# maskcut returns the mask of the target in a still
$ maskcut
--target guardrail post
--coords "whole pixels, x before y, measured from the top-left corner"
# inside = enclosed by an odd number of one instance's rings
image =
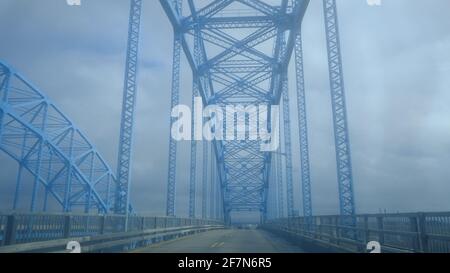
[[[419,213],[417,224],[418,224],[418,233],[420,250],[426,253],[429,249],[428,248],[428,238],[426,228],[426,215],[423,213]]]
[[[363,240],[362,244],[357,244],[357,248],[359,252],[365,253],[366,249],[365,250],[366,243],[367,245],[370,240],[369,219],[367,215],[364,215],[363,218],[363,233],[361,241],[362,240]],[[355,238],[358,243],[359,240],[358,235],[358,231],[357,229],[355,234],[356,236]]]
[[[319,217],[317,218],[318,222],[317,224],[318,226],[318,239],[321,240],[322,238],[322,224],[321,217]]]
[[[72,217],[68,215],[66,215],[65,217],[64,215],[64,220],[63,237],[65,238],[69,238],[71,234]]]
[[[414,238],[414,239],[412,243],[412,249],[415,251],[413,252],[417,252],[421,250],[421,246],[420,238],[418,220],[419,222],[419,217],[415,216],[411,217],[409,217],[410,223],[410,231],[416,233],[416,236],[412,238]]]
[[[141,217],[141,224],[140,229],[142,232],[145,228],[145,222],[146,218],[145,217]]]
[[[378,240],[381,245],[383,245],[385,240],[384,231],[384,227],[383,216],[377,216],[377,226],[379,231],[378,234],[379,240]]]
[[[7,216],[7,220],[5,233],[4,244],[6,245],[10,245],[15,244],[16,240],[17,226],[17,220],[15,215],[13,214]]]
[[[339,222],[339,217],[334,217],[334,222],[336,238],[336,244],[339,245],[340,245],[340,229],[339,225],[340,221]]]
[[[364,216],[364,243],[367,244],[370,240],[370,234],[369,225],[368,216],[366,216],[368,215]]]
[[[101,217],[100,224],[100,234],[105,234],[105,229],[106,217],[108,216],[104,215]]]

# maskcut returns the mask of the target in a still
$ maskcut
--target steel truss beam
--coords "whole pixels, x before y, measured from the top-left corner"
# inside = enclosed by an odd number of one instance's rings
[[[274,6],[259,0],[221,0],[213,1],[199,10],[196,1],[188,0],[190,14],[182,16],[171,1],[159,0],[174,28],[175,33],[180,35],[181,45],[193,72],[195,82],[205,105],[213,104],[224,105],[241,105],[257,104],[276,105],[280,103],[283,87],[283,83],[295,44],[295,37],[309,1],[305,0],[288,1],[283,0],[281,6]],[[272,154],[260,151],[259,141],[225,141],[216,141],[214,147],[217,164],[217,176],[219,180],[224,218],[229,222],[231,211],[259,211],[264,218],[267,211],[267,193]],[[239,4],[245,12],[239,12],[229,16],[228,9],[232,9],[234,4]],[[235,35],[232,30],[237,28],[244,30],[245,36]],[[280,36],[286,36],[286,40],[279,40]],[[196,50],[196,45],[200,45],[200,51]],[[243,15],[249,13],[255,14],[251,16]],[[200,52],[200,61],[197,60]],[[195,41],[200,37],[200,42]]]
[[[324,0],[323,5],[325,16],[326,35],[327,39],[328,58],[333,115],[335,139],[337,170],[339,189],[340,211],[341,215],[355,215],[355,206],[353,186],[353,181],[351,155],[347,116],[344,82],[339,32],[336,0]]]
[[[292,167],[293,169],[292,162],[292,149],[291,132],[290,123],[291,125],[290,116],[289,96],[288,81],[286,74],[285,79],[283,86],[283,109],[284,131],[284,144],[286,156],[285,157],[286,182],[287,202],[287,207],[288,217],[294,217],[294,192],[293,188]]]
[[[205,143],[204,141],[202,149],[203,151],[202,162],[202,217],[203,219],[207,219],[207,203],[208,191],[207,193],[208,187],[208,165],[209,167],[208,161],[209,153],[208,149],[209,145],[206,141]]]
[[[139,45],[140,23],[142,4],[142,0],[131,0],[128,35],[128,40],[126,60],[125,83],[124,87],[122,109],[119,144],[118,165],[118,169],[117,173],[118,185],[116,192],[115,213],[120,214],[128,214],[130,199],[129,195],[131,180],[131,171],[133,136],[133,129],[135,121],[135,114],[137,91],[137,81],[138,59]]]
[[[22,172],[26,172],[33,177],[32,190],[30,198],[30,211],[38,210],[37,204],[43,202],[42,207],[46,209],[49,198],[65,212],[77,210],[89,212],[94,209],[100,213],[111,213],[115,207],[114,191],[117,185],[116,179],[112,170],[87,137],[74,124],[49,98],[17,72],[7,65],[0,62],[0,149],[20,164],[13,207],[19,208],[22,191]],[[39,190],[41,186],[43,190]]]
[[[299,32],[296,41],[295,51],[296,65],[297,105],[298,112],[299,132],[301,174],[302,189],[303,213],[304,216],[312,216],[312,202],[311,189],[310,168],[309,153],[308,130],[306,103],[305,83],[304,78],[303,53],[302,44],[302,38]]]
[[[170,131],[169,144],[168,173],[167,193],[166,204],[166,216],[175,216],[175,204],[176,182],[176,172],[177,150],[177,142],[173,139]],[[172,79],[171,96],[171,109],[172,109],[179,104],[180,73],[181,51],[181,36],[178,32],[174,34],[173,49]],[[174,1],[175,10],[177,14],[181,14],[182,8],[182,2],[183,1],[179,0]],[[176,119],[171,117],[170,120],[170,129],[176,120]]]
[[[191,139],[190,162],[190,169],[189,192],[189,218],[195,218],[196,202],[196,181],[197,159],[197,142],[195,139],[195,133],[193,129],[191,132]],[[197,33],[194,38],[194,59],[197,64],[200,60],[200,38]],[[194,105],[195,99],[199,94],[198,82],[193,80],[192,104],[192,109],[194,109]],[[194,117],[192,117],[191,122],[191,128],[194,128]]]

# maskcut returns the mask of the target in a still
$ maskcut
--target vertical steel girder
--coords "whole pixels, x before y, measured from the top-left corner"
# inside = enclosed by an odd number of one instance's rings
[[[328,58],[333,115],[336,153],[337,167],[337,175],[339,186],[340,212],[343,215],[355,215],[355,206],[352,169],[351,155],[347,116],[342,61],[339,32],[337,11],[336,0],[323,0],[323,4],[325,16],[326,35],[327,39]]]
[[[116,192],[115,213],[120,214],[127,214],[129,210],[130,199],[129,195],[131,180],[131,170],[133,142],[133,132],[135,120],[135,113],[137,93],[137,76],[140,28],[142,4],[142,0],[131,0],[126,58],[125,80],[122,107],[121,122],[119,144],[118,163],[117,178],[118,182]]]
[[[202,164],[202,217],[203,219],[207,219],[207,198],[208,194],[207,191],[208,185],[207,187],[208,181],[208,165],[209,167],[208,160],[208,148],[209,146],[207,142],[203,142],[203,154],[202,159],[203,163]]]
[[[192,129],[192,137],[190,151],[190,168],[189,191],[189,217],[191,218],[195,218],[196,208],[196,181],[197,159],[197,142],[193,137],[194,133]],[[196,96],[197,96],[198,92],[196,86],[192,89],[194,90],[192,98],[192,105],[194,105],[194,101]],[[194,122],[192,119],[192,127],[190,128],[194,128]]]
[[[280,103],[283,86],[281,79],[287,74],[287,69],[294,48],[295,38],[309,0],[283,1],[281,6],[274,6],[259,0],[220,0],[214,1],[200,9],[196,9],[196,1],[188,0],[190,15],[182,16],[171,1],[159,0],[174,28],[175,33],[180,34],[181,46],[191,67],[199,93],[205,105],[276,105]],[[257,211],[264,214],[267,203],[267,189],[272,154],[261,152],[258,141],[232,141],[223,140],[214,142],[217,153],[217,176],[220,182],[221,210],[225,219],[229,220],[231,211]],[[232,29],[246,29],[245,35],[237,35]],[[195,48],[194,44],[200,44],[201,62],[197,62],[199,53]],[[287,34],[287,39],[282,41],[278,38]],[[200,43],[195,43],[196,37],[200,37]],[[281,46],[286,49],[280,53]],[[244,12],[236,12],[237,8]],[[230,9],[235,13],[230,15]]]
[[[278,210],[278,215],[280,218],[284,217],[284,206],[285,208],[284,195],[283,179],[282,172],[282,163],[281,154],[278,154],[274,157],[276,157],[276,170],[277,190]]]
[[[269,184],[269,196],[270,206],[268,206],[268,215],[266,221],[269,219],[276,219],[280,217],[279,214],[278,194],[279,190],[277,184],[278,183],[277,178],[276,157],[275,155],[272,159],[271,171],[270,175]]]
[[[191,137],[190,166],[189,194],[189,218],[195,218],[196,208],[196,182],[197,160],[197,142],[195,139],[195,134],[194,130],[191,130]],[[196,29],[194,36],[194,62],[199,63],[201,59],[200,46],[200,39],[198,31]],[[193,81],[192,104],[192,109],[194,109],[195,98],[199,96],[199,87],[197,81]],[[195,128],[194,117],[192,117],[191,122],[191,128]]]
[[[282,93],[283,101],[283,109],[284,131],[284,139],[285,155],[286,153],[285,159],[286,181],[287,203],[287,207],[288,217],[294,217],[294,195],[293,188],[292,167],[293,169],[292,162],[292,149],[290,121],[289,93],[287,76],[286,74],[283,84],[283,95]]]
[[[218,185],[216,183],[216,171],[217,165],[216,167],[215,153],[214,148],[211,144],[211,164],[210,171],[211,169],[210,176],[210,181],[209,186],[210,184],[209,191],[209,215],[210,219],[214,219],[215,205],[215,194],[214,196],[215,189]]]
[[[169,143],[168,175],[167,191],[166,206],[166,216],[175,216],[175,204],[176,182],[176,172],[177,150],[177,143],[172,137],[170,132]],[[178,32],[174,34],[173,51],[172,78],[171,97],[171,109],[172,109],[179,104],[180,72],[181,50],[181,36]],[[181,0],[173,1],[176,8],[176,12],[181,15],[182,8],[182,4]],[[170,122],[171,127],[176,120],[175,118],[171,117]]]
[[[67,212],[80,209],[88,212],[94,208],[101,213],[111,213],[114,207],[114,196],[111,190],[117,185],[115,176],[111,169],[88,139],[58,107],[45,95],[22,76],[8,66],[0,62],[0,133],[0,149],[13,159],[20,164],[13,207],[17,209],[20,207],[20,199],[30,200],[30,210],[37,210],[37,204],[43,200],[45,208],[49,198],[63,210]],[[32,189],[30,198],[20,198],[23,194],[21,188],[25,171],[33,177]],[[42,199],[39,189],[42,185],[44,192]]]
[[[308,132],[305,88],[304,73],[303,58],[302,39],[301,32],[297,35],[295,49],[296,71],[297,106],[298,112],[299,132],[300,154],[302,192],[303,210],[303,216],[312,216],[312,201],[311,190],[310,167],[309,155]]]

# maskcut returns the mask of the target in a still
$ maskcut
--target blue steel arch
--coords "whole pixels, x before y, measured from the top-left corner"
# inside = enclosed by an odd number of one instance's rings
[[[66,213],[81,207],[86,213],[95,208],[101,213],[109,213],[113,207],[116,179],[114,173],[92,143],[88,139],[62,111],[42,92],[11,67],[0,61],[0,149],[19,163],[19,171],[16,188],[15,208],[20,195],[22,170],[27,170],[34,179],[32,192],[30,210],[35,211],[40,194],[39,187],[44,187],[43,208],[46,209],[48,199],[51,195]]]

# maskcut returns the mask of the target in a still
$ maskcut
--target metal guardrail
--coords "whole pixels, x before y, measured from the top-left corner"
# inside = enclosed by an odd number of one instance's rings
[[[331,216],[298,217],[286,219],[282,219],[270,221],[263,226],[265,229],[301,239],[340,251],[359,252],[367,252],[366,247],[368,242],[373,241],[379,242],[382,248],[381,252],[402,252],[425,253],[450,253],[450,212],[443,213],[419,213],[358,215],[353,217]],[[352,224],[348,225],[350,219]]]
[[[213,225],[209,226],[193,226],[151,229],[142,231],[124,232],[102,235],[80,237],[76,238],[53,240],[51,241],[37,242],[0,247],[0,253],[71,253],[72,249],[68,251],[67,246],[69,242],[76,242],[80,248],[78,253],[87,253],[106,252],[110,253],[117,252],[123,252],[145,247],[152,244],[163,241],[207,231],[223,228],[221,225]]]
[[[119,215],[98,215],[76,214],[24,213],[0,213],[0,247],[11,245],[54,240],[87,236],[93,236],[125,232],[123,231],[131,232],[179,227],[196,227],[212,225],[221,225],[221,221],[183,218],[159,217],[133,216],[126,217]]]

